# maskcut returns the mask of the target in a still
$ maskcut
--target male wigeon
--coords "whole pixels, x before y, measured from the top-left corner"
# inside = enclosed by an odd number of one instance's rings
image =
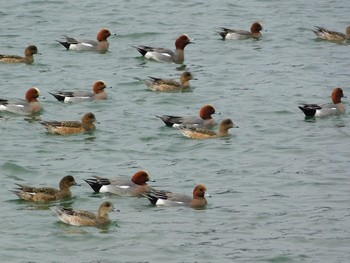
[[[38,50],[36,46],[34,45],[30,45],[24,50],[25,55],[24,57],[16,55],[4,55],[0,54],[0,62],[11,63],[25,63],[30,64],[34,62],[34,58],[33,55],[38,53]]]
[[[85,91],[62,91],[48,92],[52,95],[60,102],[69,103],[69,102],[74,103],[87,101],[98,100],[105,100],[109,97],[108,96],[104,89],[108,86],[106,84],[104,81],[100,80],[94,83],[93,88],[93,92]]]
[[[324,40],[326,40],[332,42],[343,43],[350,39],[350,27],[349,25],[346,29],[346,33],[345,34],[340,32],[332,31],[326,29],[322,27],[315,26],[316,30],[312,30],[315,34],[317,38]]]
[[[37,87],[32,87],[26,92],[25,96],[25,100],[18,99],[12,100],[4,99],[0,99],[0,111],[5,111],[17,114],[26,115],[28,115],[40,112],[42,109],[40,102],[36,99],[40,96],[40,91]]]
[[[219,132],[215,132],[211,130],[204,128],[199,128],[191,126],[181,125],[179,127],[183,135],[189,138],[196,139],[206,139],[213,138],[224,137],[229,135],[228,130],[231,128],[240,128],[234,124],[231,119],[224,119],[220,124],[219,128]]]
[[[180,82],[170,79],[164,79],[152,77],[148,77],[150,78],[142,81],[147,85],[150,89],[154,91],[166,91],[164,92],[181,91],[190,88],[190,83],[189,81],[193,79],[193,77],[191,73],[186,71],[182,73],[180,78]]]
[[[112,203],[108,201],[104,201],[100,206],[97,214],[88,211],[80,210],[75,210],[58,206],[50,207],[56,214],[61,221],[67,224],[75,226],[102,226],[110,223],[108,212],[114,211],[114,207]]]
[[[109,46],[108,37],[112,35],[111,34],[109,30],[105,28],[101,29],[97,35],[97,42],[96,40],[92,40],[76,38],[69,37],[65,36],[65,41],[57,41],[60,43],[68,50],[85,51],[93,51],[104,52],[108,51]]]
[[[96,121],[95,115],[93,113],[89,112],[84,115],[81,122],[77,121],[41,121],[40,123],[45,126],[45,127],[49,133],[60,135],[64,135],[75,134],[93,131],[95,128],[94,122]]]
[[[148,198],[150,202],[154,205],[161,206],[178,206],[176,205],[184,206],[188,206],[194,208],[202,208],[207,205],[207,201],[205,196],[210,197],[204,184],[199,184],[194,188],[192,197],[181,193],[175,193],[167,191],[161,191],[155,190],[142,194]]]
[[[149,59],[154,60],[160,62],[168,62],[183,63],[184,61],[185,53],[184,55],[184,50],[187,45],[193,43],[190,39],[187,34],[181,34],[183,35],[179,36],[175,42],[175,47],[176,47],[175,51],[169,50],[171,49],[153,47],[141,45],[137,46],[132,46],[134,47],[147,59]]]
[[[54,188],[48,187],[34,187],[18,184],[18,189],[11,191],[23,200],[37,202],[45,202],[49,201],[60,200],[71,196],[70,186],[78,185],[75,180],[73,176],[66,176],[61,179],[59,186],[59,190]]]
[[[131,179],[110,179],[98,177],[96,176],[93,178],[85,180],[91,187],[95,192],[106,193],[110,193],[115,194],[121,196],[141,196],[141,194],[150,191],[150,186],[146,183],[151,180],[147,171],[142,170],[137,172],[133,175]]]
[[[181,125],[189,125],[197,127],[203,127],[210,128],[214,126],[216,121],[212,118],[212,114],[215,114],[215,108],[211,105],[205,105],[200,109],[199,113],[199,117],[195,116],[175,116],[169,115],[155,116],[161,119],[168,127],[173,127],[178,128],[180,124]]]
[[[222,27],[222,31],[220,32],[219,33],[223,39],[224,40],[231,40],[246,39],[250,38],[257,39],[261,38],[262,36],[261,32],[260,32],[263,28],[262,24],[258,22],[254,22],[251,26],[250,31],[242,30],[230,29]]]
[[[314,117],[312,116],[321,117],[341,114],[345,112],[345,105],[341,102],[341,98],[344,97],[343,92],[344,91],[340,88],[338,87],[333,90],[331,97],[332,97],[332,103],[322,104],[323,105],[313,104],[303,104],[302,106],[298,106],[304,113],[307,117]]]

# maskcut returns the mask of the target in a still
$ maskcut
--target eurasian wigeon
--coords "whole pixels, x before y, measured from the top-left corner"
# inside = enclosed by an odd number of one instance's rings
[[[48,187],[34,187],[18,184],[18,189],[11,191],[23,200],[37,202],[45,202],[64,199],[71,196],[70,186],[78,185],[75,180],[73,176],[66,176],[61,179],[59,186],[59,190],[54,188]]]
[[[59,206],[50,207],[56,214],[58,216],[59,220],[67,224],[75,226],[102,226],[110,223],[108,212],[114,211],[114,207],[112,203],[108,201],[104,201],[100,206],[97,214],[88,211],[80,210],[74,210],[70,208],[66,208]]]
[[[93,178],[85,180],[91,187],[95,192],[106,193],[110,193],[115,194],[121,196],[141,196],[141,194],[150,191],[150,186],[146,183],[151,180],[147,171],[142,170],[137,172],[133,175],[131,179],[110,179],[98,177],[96,176]]]
[[[195,116],[173,116],[169,115],[155,116],[161,119],[168,127],[173,127],[178,128],[180,124],[181,125],[185,125],[189,126],[210,128],[214,126],[216,121],[212,118],[212,114],[216,113],[215,112],[215,108],[211,105],[205,105],[200,109],[199,113],[199,117]]]
[[[68,50],[85,51],[93,51],[104,52],[108,51],[109,46],[108,37],[112,35],[111,34],[109,30],[105,28],[101,29],[97,35],[97,42],[96,40],[92,40],[76,38],[69,37],[65,36],[65,41],[57,41],[60,43]]]
[[[96,120],[95,115],[90,112],[85,114],[82,118],[82,122],[76,121],[45,121],[39,122],[43,125],[44,125],[48,132],[53,134],[62,135],[78,134],[79,133],[89,132],[95,129],[95,127],[94,123]]]
[[[180,78],[180,82],[170,79],[164,79],[152,77],[148,77],[150,78],[142,81],[147,85],[150,89],[154,91],[163,91],[167,92],[180,91],[190,88],[190,83],[189,81],[193,79],[193,77],[191,73],[186,71],[182,73]]]
[[[315,104],[303,104],[302,106],[298,106],[304,113],[307,117],[314,117],[312,116],[321,117],[341,114],[345,112],[345,105],[341,102],[341,98],[344,97],[343,92],[344,91],[340,88],[338,87],[333,90],[331,97],[332,97],[332,103],[325,104],[321,105]]]
[[[258,22],[254,22],[251,26],[250,31],[242,30],[230,29],[222,27],[222,32],[219,32],[219,33],[223,39],[224,40],[233,40],[246,39],[251,38],[258,39],[262,37],[262,35],[260,32],[263,28],[262,24]]]
[[[213,138],[224,137],[229,135],[228,130],[231,128],[240,128],[234,124],[231,119],[224,119],[220,124],[219,128],[219,132],[215,132],[211,130],[203,128],[197,128],[192,126],[180,125],[179,127],[183,135],[189,138],[196,139],[206,139]]]
[[[33,55],[38,53],[38,50],[36,46],[35,45],[31,45],[27,47],[24,52],[25,56],[24,57],[16,55],[4,55],[0,54],[0,62],[11,63],[25,63],[30,64],[34,62],[34,58]]]
[[[210,197],[204,184],[199,184],[194,188],[193,193],[193,197],[180,193],[175,193],[167,191],[162,191],[154,190],[144,194],[143,195],[148,198],[150,202],[154,205],[161,206],[188,206],[194,208],[202,208],[206,206],[207,202],[205,196]]]
[[[0,109],[1,111],[5,111],[17,114],[28,115],[40,112],[42,109],[40,102],[36,99],[40,96],[40,91],[37,87],[32,87],[26,92],[25,96],[25,100],[18,99],[12,100],[4,99],[0,99]]]
[[[134,47],[147,59],[156,60],[154,61],[163,62],[168,62],[183,63],[184,61],[185,53],[184,55],[184,50],[187,45],[192,43],[188,35],[186,34],[181,34],[183,35],[179,36],[175,42],[175,47],[176,47],[175,51],[169,50],[171,49],[153,47],[141,45],[137,46],[132,46]]]
[[[346,29],[346,33],[345,34],[340,32],[332,31],[326,29],[322,27],[315,26],[316,30],[312,30],[315,34],[317,38],[324,40],[330,41],[332,42],[343,43],[350,39],[350,27],[349,25]]]
[[[108,86],[106,84],[104,81],[100,80],[94,83],[93,88],[93,92],[85,91],[62,91],[48,92],[55,97],[58,101],[66,103],[72,102],[73,103],[88,101],[97,100],[105,100],[109,97],[108,96],[104,89]]]

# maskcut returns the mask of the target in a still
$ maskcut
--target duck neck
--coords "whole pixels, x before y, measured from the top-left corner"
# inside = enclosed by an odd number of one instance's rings
[[[217,134],[221,137],[229,135],[228,134],[228,129],[225,127],[220,127],[219,130],[219,134]]]
[[[30,64],[34,62],[34,58],[33,55],[25,55],[24,60],[25,63]]]
[[[174,53],[174,62],[177,63],[183,63],[184,59],[184,50],[182,49],[176,49]]]

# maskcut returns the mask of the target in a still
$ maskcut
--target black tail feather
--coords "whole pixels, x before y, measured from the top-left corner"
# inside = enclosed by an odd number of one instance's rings
[[[305,115],[305,116],[310,117],[315,116],[316,112],[316,109],[318,108],[312,107],[307,106],[309,105],[305,105],[301,106],[298,106],[300,110],[302,110]]]
[[[71,44],[67,42],[66,42],[55,40],[61,44],[68,50]]]
[[[97,179],[93,178],[91,179],[83,180],[88,183],[92,189],[96,192],[99,192],[101,188],[103,185],[99,183]]]
[[[55,97],[58,101],[63,102],[64,102],[65,96],[62,95],[49,92],[49,94],[50,94]]]

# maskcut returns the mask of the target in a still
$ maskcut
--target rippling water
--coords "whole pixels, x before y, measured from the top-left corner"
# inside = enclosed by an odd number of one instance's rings
[[[46,98],[41,100],[44,110],[39,119],[78,120],[87,111],[94,112],[99,122],[95,133],[78,136],[61,137],[49,135],[36,120],[0,113],[1,149],[0,161],[1,175],[0,262],[348,262],[350,258],[349,159],[349,115],[306,121],[297,105],[304,102],[328,102],[333,86],[340,86],[349,96],[349,46],[316,41],[311,30],[316,24],[343,32],[348,24],[350,8],[347,1],[220,1],[74,1],[14,1],[3,2],[1,10],[0,53],[21,54],[27,45],[36,44],[41,53],[32,65],[0,65],[2,76],[2,97],[10,98],[21,97],[28,88],[36,84]],[[145,199],[93,194],[83,179],[96,175],[110,178],[120,176],[129,177],[138,169],[147,169],[155,181],[154,187],[190,194],[196,183],[205,183],[212,197],[205,211],[183,208],[154,208]],[[75,197],[59,204],[95,211],[103,200],[111,200],[121,212],[111,214],[113,223],[105,229],[66,226],[45,206],[19,201],[10,191],[16,183],[57,186],[61,176],[72,174],[83,186],[72,189]],[[186,139],[178,131],[163,126],[155,114],[196,114],[201,106],[209,102],[222,114],[214,116],[219,120],[230,116],[239,127],[230,138],[202,141]],[[186,32],[197,44],[186,47],[185,66],[144,61],[132,45],[141,44],[174,47],[175,37]],[[106,27],[118,35],[110,37],[110,51],[105,54],[67,52],[55,41],[64,35],[94,38],[101,27]],[[112,89],[107,90],[110,99],[102,102],[68,105],[59,103],[46,92],[59,89],[90,89],[94,81],[102,78]],[[149,76],[178,78],[184,67],[195,75],[190,92],[164,94],[147,91],[144,85],[135,79]],[[266,30],[261,41],[221,41],[217,32],[220,26],[247,29],[254,20],[262,21]]]

